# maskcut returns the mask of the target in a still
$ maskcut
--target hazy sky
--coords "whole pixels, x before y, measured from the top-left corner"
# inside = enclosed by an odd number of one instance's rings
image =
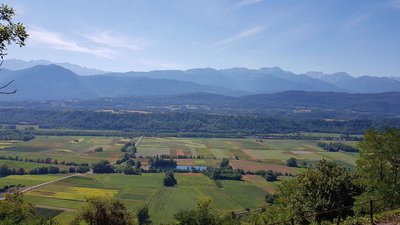
[[[14,7],[17,11],[16,21],[21,21],[27,26],[30,37],[25,48],[10,47],[6,59],[14,58],[28,60],[44,59],[56,62],[69,62],[92,68],[113,71],[145,71],[159,69],[185,69],[199,67],[228,68],[233,67],[243,67],[254,68],[276,66],[298,73],[310,71],[322,71],[328,73],[344,71],[356,76],[363,75],[400,76],[400,0],[233,0],[144,0],[140,1],[126,0],[56,0],[23,0],[19,1],[1,1]]]

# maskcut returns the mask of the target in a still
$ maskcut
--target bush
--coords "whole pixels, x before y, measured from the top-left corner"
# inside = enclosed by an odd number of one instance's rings
[[[227,158],[223,158],[221,162],[220,163],[220,167],[224,168],[228,166],[229,164],[229,160]]]
[[[75,167],[69,167],[69,168],[68,172],[71,173],[75,173],[76,171]]]
[[[298,166],[297,163],[297,159],[295,158],[290,158],[286,161],[286,165],[289,167],[297,167]]]
[[[272,182],[277,181],[277,177],[278,177],[277,173],[273,172],[272,170],[268,170],[266,173],[265,177],[267,181]]]
[[[139,225],[143,225],[150,224],[153,222],[150,219],[150,218],[149,214],[148,209],[147,207],[142,207],[144,208],[139,208],[137,213],[136,215],[138,222]]]
[[[103,147],[98,147],[93,151],[98,152],[102,152],[103,151]]]
[[[87,166],[80,166],[76,168],[76,172],[79,173],[85,173],[90,171],[90,168]]]
[[[276,196],[275,194],[266,193],[265,197],[265,201],[270,204],[274,204]]]

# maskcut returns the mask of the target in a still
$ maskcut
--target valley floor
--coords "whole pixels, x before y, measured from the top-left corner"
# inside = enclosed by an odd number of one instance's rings
[[[134,212],[140,207],[148,206],[151,218],[155,224],[172,220],[174,215],[180,210],[194,208],[198,198],[204,196],[212,197],[212,210],[232,212],[258,208],[265,205],[265,193],[274,193],[279,182],[267,182],[263,177],[255,175],[244,175],[241,181],[224,180],[219,188],[214,181],[200,173],[175,173],[179,184],[174,187],[164,187],[162,183],[164,175],[160,173],[144,173],[140,175],[108,174],[96,174],[88,173],[80,176],[71,176],[67,174],[51,175],[13,175],[0,178],[0,187],[16,184],[24,185],[24,199],[36,205],[59,220],[62,224],[66,224],[73,219],[79,209],[86,204],[86,198],[105,196],[115,197],[124,202],[128,209]],[[187,138],[176,138],[138,137],[132,139],[137,145],[137,160],[141,161],[144,168],[148,162],[148,157],[166,155],[175,159],[179,165],[200,166],[205,166],[209,167],[218,166],[222,158],[228,158],[233,169],[242,169],[246,171],[269,170],[280,172],[284,175],[294,175],[304,170],[303,168],[286,167],[286,160],[290,158],[296,158],[299,163],[310,166],[322,159],[326,159],[334,161],[345,167],[354,168],[358,153],[336,152],[328,152],[320,148],[317,140],[291,140],[269,139]],[[0,156],[9,157],[17,157],[22,160],[12,160],[6,159],[0,160],[0,164],[6,164],[10,167],[30,169],[42,166],[52,166],[41,162],[31,162],[25,159],[37,159],[50,158],[59,162],[93,163],[105,159],[113,163],[122,157],[124,153],[120,151],[121,147],[131,139],[120,137],[58,136],[38,136],[34,139],[26,142],[18,141],[0,141]],[[357,146],[357,142],[344,142],[348,145]],[[280,176],[279,180],[290,179],[290,176]],[[61,169],[68,169],[69,166],[58,164]],[[94,150],[99,147],[103,147],[102,153]],[[37,186],[32,189],[26,188]]]

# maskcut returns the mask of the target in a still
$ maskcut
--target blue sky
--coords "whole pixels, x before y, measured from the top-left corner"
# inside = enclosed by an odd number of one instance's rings
[[[111,71],[145,71],[161,69],[185,69],[201,67],[225,68],[238,67],[258,68],[276,66],[298,73],[310,71],[321,71],[327,73],[345,71],[356,76],[365,75],[400,76],[400,0],[244,0],[145,0],[139,1],[129,0],[98,0],[94,1],[84,0],[22,0],[18,1],[1,1],[14,7],[17,11],[16,21],[21,21],[27,26],[30,37],[25,48],[10,47],[8,58],[31,60],[45,59],[56,62],[70,62],[88,67]]]

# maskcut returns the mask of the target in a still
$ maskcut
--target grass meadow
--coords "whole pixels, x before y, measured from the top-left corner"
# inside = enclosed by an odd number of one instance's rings
[[[24,185],[28,187],[32,186],[51,181],[56,180],[66,175],[64,174],[57,174],[53,175],[12,175],[0,178],[0,187],[3,187],[7,185],[15,185],[19,184]]]
[[[20,142],[0,141],[0,156],[17,156],[23,159],[27,158],[32,159],[43,159],[48,157],[60,161],[75,162],[80,163],[87,162],[91,163],[104,159],[114,161],[122,157],[122,153],[119,151],[122,145],[123,139],[119,138],[99,137],[73,136],[36,136],[36,138],[30,141],[24,142]],[[98,147],[103,147],[103,152],[95,152],[94,149]]]
[[[47,185],[41,188],[29,191],[24,194],[24,199],[27,201],[37,205],[60,208],[67,210],[56,217],[63,221],[67,222],[68,218],[72,219],[74,214],[78,209],[86,204],[86,199],[91,197],[108,196],[112,196],[122,201],[127,206],[129,210],[136,211],[139,207],[148,206],[152,220],[157,224],[166,221],[172,221],[173,215],[181,210],[195,207],[198,198],[204,196],[211,197],[213,201],[212,206],[214,210],[231,211],[238,211],[247,208],[255,208],[263,206],[264,202],[264,197],[268,187],[273,188],[274,184],[261,180],[257,180],[258,184],[246,179],[243,181],[222,181],[222,188],[217,187],[214,182],[207,177],[201,174],[176,174],[178,185],[174,187],[164,187],[162,183],[163,174],[144,174],[137,176],[118,174],[104,174],[88,175],[84,177],[73,177]]]

